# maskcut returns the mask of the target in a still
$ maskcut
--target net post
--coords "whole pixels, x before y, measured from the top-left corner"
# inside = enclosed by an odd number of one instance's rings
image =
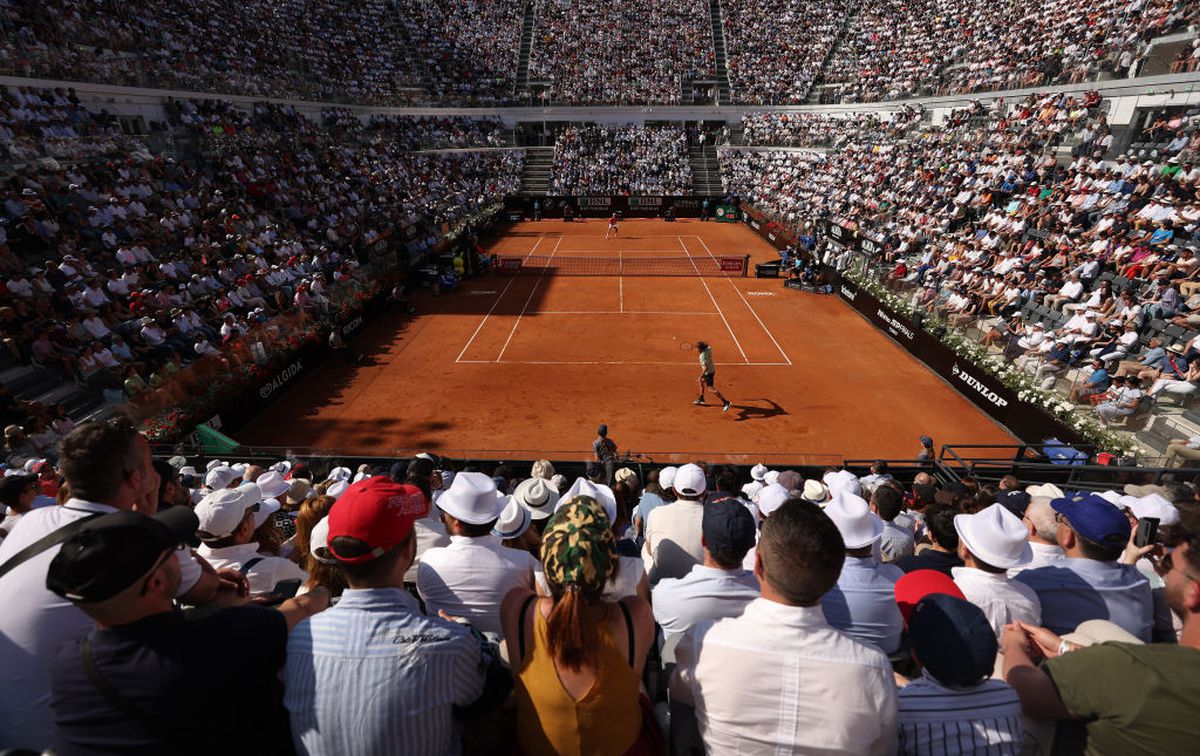
[[[746,254],[744,258],[743,272],[742,277],[748,277],[748,273],[750,261],[750,255]]]

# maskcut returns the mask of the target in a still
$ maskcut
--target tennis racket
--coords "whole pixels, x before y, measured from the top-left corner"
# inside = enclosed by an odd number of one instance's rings
[[[691,342],[682,342],[678,345],[681,351],[690,351],[695,348],[695,344]]]

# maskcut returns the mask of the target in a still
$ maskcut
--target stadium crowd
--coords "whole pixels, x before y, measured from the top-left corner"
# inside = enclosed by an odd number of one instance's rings
[[[735,102],[786,105],[803,103],[826,58],[845,26],[850,3],[838,0],[816,3],[794,0],[780,3],[767,0],[726,0],[722,4],[728,75]]]
[[[639,472],[594,465],[572,482],[542,459],[525,473],[503,463],[486,472],[425,453],[381,468],[293,458],[267,463],[156,458],[130,422],[116,418],[78,425],[59,443],[56,460],[8,468],[0,486],[8,514],[0,528],[0,746],[85,752],[376,753],[664,753],[722,752],[940,753],[1186,752],[1200,733],[1193,702],[1200,691],[1200,501],[1190,484],[1126,486],[1124,491],[1066,493],[1053,485],[965,480],[940,486],[928,471],[901,482],[882,461],[860,476],[846,469],[750,469],[690,464]],[[251,703],[196,716],[232,690]]]
[[[412,97],[406,88],[415,86],[400,15],[389,0],[356,0],[335,4],[297,0],[250,1],[206,0],[174,5],[137,0],[122,3],[55,0],[32,2],[21,1],[2,6],[4,35],[0,66],[6,73],[24,76],[260,96],[288,96],[332,102],[348,100],[394,105]]]
[[[900,137],[910,128],[914,112],[919,117],[921,110],[905,107],[893,119],[874,112],[831,115],[807,112],[779,112],[763,111],[747,113],[742,115],[743,142],[748,145],[795,147],[839,147],[851,140],[887,142]]]
[[[394,4],[394,12],[400,16],[422,59],[424,72],[429,78],[430,94],[436,102],[454,102],[472,104],[496,103],[512,99],[524,7],[530,0],[470,0],[452,5],[431,0],[405,0]]]
[[[692,176],[686,132],[680,127],[651,128],[639,126],[588,126],[568,128],[559,134],[556,141],[550,194],[560,195],[603,194],[636,194],[683,195],[692,193]]]
[[[727,188],[797,226],[820,217],[850,226],[880,244],[874,263],[882,264],[892,286],[911,292],[911,304],[956,326],[976,326],[989,334],[984,341],[1034,374],[1049,389],[1077,365],[1091,382],[1070,393],[1070,399],[1097,404],[1096,412],[1106,423],[1149,412],[1161,393],[1187,395],[1200,386],[1200,374],[1187,366],[1200,355],[1194,329],[1199,326],[1200,230],[1200,169],[1186,146],[1194,135],[1194,126],[1179,130],[1181,147],[1174,157],[1107,155],[1112,139],[1100,97],[1094,93],[1082,97],[1046,96],[957,110],[940,127],[912,128],[905,139],[858,138],[849,127],[839,134],[843,147],[824,155],[723,150]],[[1069,146],[1074,161],[1059,166],[1054,151]],[[914,123],[912,110],[893,119],[893,129]],[[942,165],[939,180],[933,181],[930,166]],[[1122,379],[1113,387],[1108,371]]]
[[[678,0],[633,0],[623,3],[591,3],[578,0],[540,0],[537,11],[537,23],[529,67],[529,80],[550,82],[549,95],[553,102],[565,104],[679,104],[684,79],[712,78],[714,54],[707,8],[701,3]]]
[[[70,92],[20,88],[4,92],[4,139],[14,173],[6,183],[0,217],[0,331],[7,364],[34,365],[115,403],[132,401],[146,416],[175,405],[214,384],[207,378],[264,363],[266,350],[306,330],[338,306],[373,288],[369,268],[379,243],[418,259],[441,237],[442,224],[453,226],[517,189],[521,151],[428,154],[409,152],[408,146],[431,139],[464,143],[496,138],[495,121],[476,125],[464,119],[360,121],[354,118],[321,124],[282,106],[259,104],[248,112],[221,101],[167,101],[164,110],[190,148],[181,158],[152,154],[138,139],[124,135],[112,116],[87,110]],[[61,407],[15,402],[4,410],[4,426],[35,441],[31,456],[52,454]]]
[[[821,83],[833,85],[828,101],[861,102],[902,99],[906,97],[1012,89],[1094,81],[1102,73],[1113,79],[1135,75],[1150,40],[1195,23],[1198,9],[1192,4],[1158,0],[1132,4],[1118,0],[1089,3],[1078,0],[1024,1],[1002,6],[982,0],[921,0],[915,3],[892,1],[860,6],[849,20],[839,43],[835,46],[822,73]]]

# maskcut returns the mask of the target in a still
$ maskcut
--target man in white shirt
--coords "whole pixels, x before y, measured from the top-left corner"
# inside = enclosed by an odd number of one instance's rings
[[[952,568],[952,577],[966,599],[982,609],[998,639],[1007,623],[1020,621],[1040,626],[1041,604],[1034,590],[1009,578],[1006,570],[1023,566],[1033,558],[1028,539],[1028,531],[1020,519],[999,504],[994,504],[977,513],[956,515],[954,525],[959,537],[958,554],[965,566]]]
[[[752,571],[742,568],[743,559],[756,541],[756,527],[753,516],[738,500],[730,498],[711,502],[704,507],[702,520],[704,561],[683,578],[665,578],[657,584],[652,593],[654,616],[664,633],[664,659],[673,648],[677,638],[700,621],[740,616],[746,604],[759,596],[759,585]]]
[[[429,616],[437,616],[440,610],[453,617],[464,618],[482,632],[501,636],[500,605],[505,595],[514,587],[535,588],[534,573],[539,567],[537,561],[526,551],[504,547],[500,538],[491,533],[503,509],[504,501],[491,478],[481,473],[465,472],[457,474],[449,489],[439,497],[437,504],[443,513],[450,542],[448,546],[429,549],[423,556],[417,571],[417,588]]]
[[[248,578],[250,595],[264,595],[272,593],[277,583],[287,580],[307,580],[307,573],[289,559],[259,553],[260,545],[253,540],[255,530],[266,520],[257,518],[261,515],[269,515],[280,508],[277,501],[269,505],[264,502],[259,487],[252,482],[233,488],[225,488],[211,492],[196,505],[195,512],[200,522],[198,535],[202,543],[198,553],[217,568],[227,567],[237,570]]]
[[[60,546],[55,544],[0,577],[0,636],[5,640],[0,645],[0,748],[21,747],[39,750],[49,745],[52,737],[52,714],[50,708],[49,667],[59,646],[83,637],[94,625],[94,621],[73,604],[46,589],[46,572]],[[63,527],[108,512],[130,509],[153,515],[157,505],[159,478],[152,465],[148,442],[129,422],[84,423],[65,437],[60,446],[59,466],[73,495],[64,505],[37,508],[22,516],[9,535],[0,543],[0,566],[37,541]],[[187,549],[178,552],[182,581],[177,595],[181,602],[194,605],[209,602],[217,595],[218,577],[206,564],[197,561]]]
[[[1028,540],[1031,551],[1031,561],[1008,570],[1008,576],[1013,577],[1023,571],[1053,564],[1066,556],[1056,542],[1057,522],[1054,511],[1050,504],[1052,498],[1038,495],[1032,497],[1022,519],[1028,531]]]
[[[676,648],[677,667],[672,683],[672,700],[694,706],[699,729],[708,753],[770,754],[807,752],[859,754],[893,754],[896,749],[896,691],[890,664],[882,653],[828,626],[820,606],[821,596],[836,584],[845,549],[838,529],[817,506],[792,499],[764,521],[754,569],[762,595],[749,604],[742,616],[698,624],[685,634]]]
[[[686,464],[676,471],[672,485],[677,497],[676,501],[653,509],[647,519],[642,556],[651,586],[666,577],[681,578],[688,574],[693,566],[703,562],[704,556],[702,536],[703,499],[707,486],[704,470],[694,464]]]
[[[1057,295],[1047,295],[1044,299],[1045,306],[1055,309],[1061,309],[1064,304],[1075,301],[1079,298],[1083,290],[1083,285],[1078,274],[1070,273],[1068,281],[1063,284]]]

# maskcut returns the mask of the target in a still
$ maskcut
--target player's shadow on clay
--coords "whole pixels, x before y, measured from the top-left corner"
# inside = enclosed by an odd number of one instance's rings
[[[755,419],[762,419],[789,414],[785,409],[773,400],[762,398],[746,401],[765,403],[769,406],[760,406],[756,404],[733,404],[731,409],[738,411],[733,419],[738,422]]]

